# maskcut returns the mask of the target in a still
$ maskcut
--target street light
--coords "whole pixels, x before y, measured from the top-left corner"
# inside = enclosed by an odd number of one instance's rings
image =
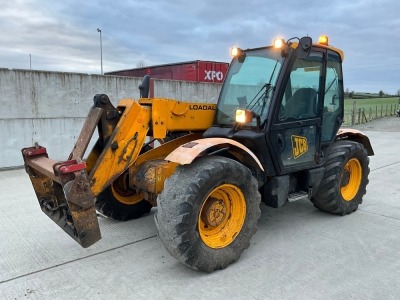
[[[101,75],[103,75],[103,69],[102,54],[102,36],[101,32],[102,33],[101,29],[97,28],[97,30],[100,34],[100,45],[101,61]]]

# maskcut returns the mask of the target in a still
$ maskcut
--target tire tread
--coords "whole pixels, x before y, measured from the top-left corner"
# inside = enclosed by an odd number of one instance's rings
[[[168,252],[182,263],[194,269],[210,272],[227,267],[232,262],[238,260],[243,250],[248,248],[250,239],[257,229],[256,223],[261,213],[259,206],[261,197],[257,189],[257,181],[251,174],[250,170],[238,162],[224,157],[214,156],[201,158],[189,165],[179,166],[171,177],[166,180],[163,192],[157,197],[158,209],[155,219],[160,238]],[[227,177],[236,182],[242,181],[256,190],[251,192],[252,199],[251,204],[247,203],[247,209],[253,213],[251,217],[246,216],[246,220],[239,235],[245,235],[246,238],[235,239],[230,245],[222,249],[211,249],[202,242],[197,229],[197,214],[200,206],[199,195],[207,195],[211,190],[203,190],[221,176],[221,172],[225,172]]]
[[[357,210],[358,206],[362,203],[362,199],[366,192],[366,187],[368,183],[368,176],[370,171],[369,166],[369,160],[366,149],[359,143],[351,141],[338,141],[333,143],[327,151],[326,156],[325,173],[316,193],[311,200],[316,207],[322,210],[335,214],[343,215],[352,213]],[[362,168],[362,177],[360,187],[358,192],[352,201],[345,201],[342,197],[340,191],[340,184],[341,174],[347,161],[353,157],[357,157],[361,164]]]

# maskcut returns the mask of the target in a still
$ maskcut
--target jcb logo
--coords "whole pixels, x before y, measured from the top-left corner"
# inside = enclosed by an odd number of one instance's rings
[[[292,138],[292,143],[293,155],[295,159],[296,159],[308,151],[308,143],[306,138],[304,137],[292,135],[291,140]]]
[[[222,81],[223,77],[223,73],[220,71],[209,71],[205,70],[206,75],[205,76],[204,80],[214,80],[215,77],[218,81]]]

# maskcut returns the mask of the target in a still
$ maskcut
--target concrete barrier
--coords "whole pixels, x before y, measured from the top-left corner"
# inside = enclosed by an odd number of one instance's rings
[[[129,77],[93,75],[86,74],[7,69],[0,69],[0,169],[24,165],[20,150],[37,142],[47,148],[50,157],[57,160],[66,160],[74,144],[89,110],[93,103],[93,95],[101,93],[107,94],[115,106],[121,98],[139,98],[139,91],[138,87],[142,79]],[[154,80],[154,96],[192,102],[216,102],[221,86],[221,84],[188,82],[165,80]]]

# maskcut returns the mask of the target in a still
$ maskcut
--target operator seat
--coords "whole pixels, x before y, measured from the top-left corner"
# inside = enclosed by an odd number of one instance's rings
[[[317,93],[315,89],[311,88],[300,88],[289,98],[286,104],[285,109],[285,118],[291,118],[298,119],[303,116],[307,116],[311,117],[317,115],[317,106],[316,99]]]

